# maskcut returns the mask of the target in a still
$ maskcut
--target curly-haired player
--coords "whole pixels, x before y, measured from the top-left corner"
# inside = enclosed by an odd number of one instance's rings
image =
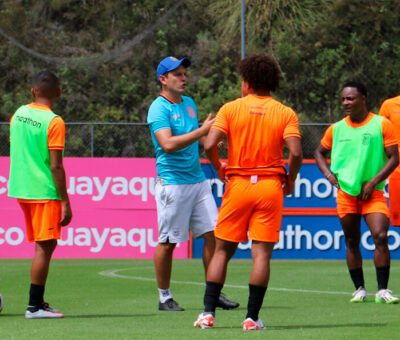
[[[246,319],[243,323],[243,330],[255,330],[266,329],[262,321],[258,316],[268,284],[270,271],[270,259],[275,244],[279,239],[283,206],[283,196],[291,193],[302,161],[301,139],[297,117],[294,111],[271,97],[270,93],[279,87],[279,70],[275,61],[267,55],[254,55],[241,60],[239,70],[242,80],[242,97],[224,105],[220,110],[205,142],[205,148],[208,157],[222,180],[226,182],[226,189],[215,230],[216,248],[207,272],[204,300],[204,312],[200,314],[194,326],[208,329],[214,325],[215,309],[219,294],[225,281],[228,262],[236,251],[239,242],[252,241],[252,249],[253,267],[249,284],[249,296]],[[217,145],[226,135],[228,140],[228,164],[219,160]],[[289,171],[287,174],[283,158],[283,150],[285,143],[289,150]]]

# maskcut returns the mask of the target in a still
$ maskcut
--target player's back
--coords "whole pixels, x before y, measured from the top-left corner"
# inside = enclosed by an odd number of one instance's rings
[[[379,114],[389,119],[393,124],[395,129],[395,133],[398,140],[400,141],[400,96],[396,96],[398,97],[391,98],[384,101],[380,110]]]
[[[281,173],[284,165],[283,160],[283,155],[284,139],[290,135],[299,136],[298,127],[298,121],[294,111],[271,97],[260,97],[253,95],[249,95],[226,104],[221,110],[226,119],[225,125],[226,125],[228,137],[228,155],[229,165],[226,172],[233,172],[238,173],[239,168],[241,173],[246,172],[253,173],[257,172],[268,173]],[[216,127],[219,123],[218,117]]]
[[[18,198],[31,199],[59,199],[59,195],[54,185],[50,168],[50,157],[47,143],[48,141],[48,128],[51,122],[56,115],[48,107],[31,103],[31,104],[22,106],[17,110],[12,119],[10,129],[10,157],[11,161],[10,168],[9,191],[9,196]]]

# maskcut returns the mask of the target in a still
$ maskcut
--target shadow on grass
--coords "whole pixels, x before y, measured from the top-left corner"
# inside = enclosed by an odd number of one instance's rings
[[[267,331],[276,330],[285,330],[310,329],[338,328],[359,327],[363,327],[363,328],[367,327],[371,328],[374,327],[380,327],[387,326],[387,323],[349,323],[347,324],[330,324],[308,325],[297,325],[279,326],[275,326],[267,325]],[[225,327],[218,327],[218,326],[214,328],[217,329],[223,329],[242,328],[241,326]]]
[[[64,319],[80,318],[84,319],[85,318],[126,318],[147,317],[153,317],[159,315],[157,314],[87,314],[85,315],[65,315]],[[1,314],[0,316],[1,318],[6,317],[20,317],[25,318],[25,314]]]
[[[266,307],[262,307],[261,310],[265,309],[266,310],[289,310],[294,309],[297,307],[283,306],[264,306]],[[229,309],[230,311],[237,310],[247,311],[247,306],[245,305],[240,305],[239,307],[231,309]],[[202,306],[197,307],[199,308],[185,308],[185,311],[201,311],[205,308]],[[216,311],[218,313],[222,311],[228,311],[221,308],[217,308]]]
[[[358,327],[364,327],[362,328],[369,327],[378,327],[387,326],[387,323],[349,323],[347,324],[334,324],[328,325],[330,324],[310,325],[299,325],[277,326],[268,326],[269,331],[270,330],[278,330],[297,329],[308,329],[329,328],[337,328]]]
[[[72,318],[126,318],[145,317],[153,317],[157,315],[158,314],[94,314],[92,315],[67,315],[64,317],[69,319]]]

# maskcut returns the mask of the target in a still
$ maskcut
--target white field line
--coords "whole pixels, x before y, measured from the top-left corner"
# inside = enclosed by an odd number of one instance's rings
[[[136,280],[145,281],[156,281],[156,279],[152,278],[137,276],[131,276],[120,274],[118,273],[126,270],[132,270],[132,268],[126,268],[122,269],[116,269],[106,270],[98,273],[102,276],[115,278]],[[342,295],[348,295],[352,293],[348,292],[326,291],[312,290],[300,289],[282,288],[278,288],[268,287],[268,290],[275,291],[279,291],[301,293],[319,294]],[[190,285],[203,286],[206,284],[203,282],[179,281],[171,280],[171,283],[177,284]],[[248,289],[248,286],[241,285],[237,285],[225,284],[224,287],[227,287],[241,289]]]

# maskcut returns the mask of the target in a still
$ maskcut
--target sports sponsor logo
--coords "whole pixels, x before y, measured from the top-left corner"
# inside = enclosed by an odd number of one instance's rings
[[[71,176],[67,178],[67,186],[69,195],[85,196],[89,196],[92,201],[102,201],[107,196],[137,196],[143,202],[147,202],[154,193],[154,189],[156,181],[156,177],[142,177],[108,176],[103,178],[96,176]],[[312,179],[305,177],[301,174],[299,174],[296,181],[292,195],[286,197],[293,200],[314,198],[319,199],[336,198],[337,194],[337,189],[330,184],[328,180],[324,178]],[[224,183],[217,178],[210,178],[208,180],[217,198],[222,198],[224,190]],[[0,175],[0,195],[7,193],[8,176]],[[385,189],[385,197],[388,197],[387,189]]]
[[[196,116],[195,112],[192,107],[188,106],[187,108],[186,106],[186,109],[190,117],[195,118]]]
[[[129,178],[122,176],[113,177],[109,176],[102,178],[96,176],[92,177],[88,176],[79,176],[81,177],[70,176],[67,185],[69,195],[75,195],[90,196],[92,201],[102,201],[106,195],[119,196],[126,196],[130,195],[137,196],[144,202],[148,201],[150,195],[154,196],[154,189],[156,181],[156,178],[152,177],[135,177]]]
[[[95,227],[66,227],[62,229],[62,236],[57,245],[62,248],[72,255],[70,249],[74,249],[72,252],[76,252],[84,256],[90,254],[97,255],[102,254],[104,256],[108,254],[116,253],[122,257],[130,257],[137,253],[146,255],[157,246],[158,242],[157,232],[149,227],[136,227],[132,228],[112,227],[99,228]],[[0,250],[4,247],[30,246],[25,239],[25,227],[13,226],[11,227],[0,227]],[[178,244],[178,248],[182,245]],[[125,256],[120,255],[125,254]]]
[[[15,117],[13,119],[19,120],[17,121],[30,125],[34,127],[41,128],[41,123],[31,119],[31,118],[21,116],[17,115],[15,115]]]
[[[275,245],[274,250],[302,250],[337,251],[344,250],[344,234],[342,230],[331,230],[323,229],[313,232],[304,228],[299,224],[294,225],[288,224],[285,230],[280,230],[280,240]],[[388,234],[389,242],[389,250],[394,251],[400,248],[400,233],[394,230],[389,230]],[[369,251],[373,251],[375,247],[370,231],[364,231],[361,236],[361,247]],[[251,241],[239,244],[238,249],[245,250],[251,249]]]

